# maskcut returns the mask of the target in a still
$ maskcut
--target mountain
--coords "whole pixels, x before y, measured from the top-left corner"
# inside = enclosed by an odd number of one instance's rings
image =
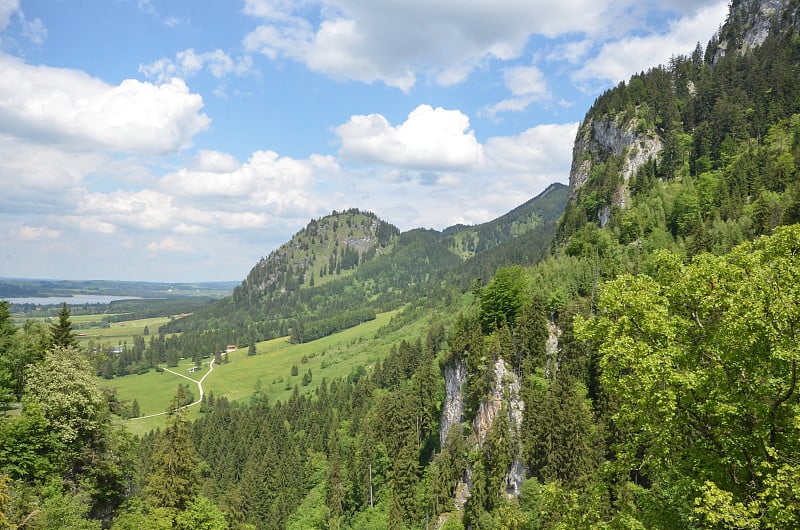
[[[624,242],[635,241],[650,231],[664,228],[687,244],[690,254],[708,247],[720,253],[749,237],[765,233],[779,223],[796,221],[799,189],[795,178],[796,142],[800,94],[797,31],[800,9],[794,0],[757,1],[733,1],[727,22],[703,50],[699,44],[690,55],[675,55],[669,63],[636,75],[600,96],[581,123],[575,144],[570,179],[570,201],[559,224],[558,237],[562,243],[588,222],[603,228],[607,226]],[[647,196],[661,198],[660,211],[644,205]]]
[[[480,225],[451,227],[443,231],[415,229],[403,233],[374,214],[353,209],[314,219],[287,242],[258,262],[232,296],[190,316],[176,320],[163,327],[162,333],[194,332],[208,334],[209,330],[220,330],[219,342],[245,344],[293,333],[293,340],[304,342],[319,337],[321,332],[307,333],[310,328],[333,331],[359,323],[379,312],[397,308],[404,304],[430,297],[448,298],[444,290],[465,291],[478,270],[488,278],[499,267],[525,260],[533,262],[544,254],[566,200],[567,186],[555,183],[537,196],[497,219]]]

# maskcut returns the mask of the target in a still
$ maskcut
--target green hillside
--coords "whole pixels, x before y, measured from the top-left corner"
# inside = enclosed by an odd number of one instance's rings
[[[226,344],[244,345],[283,336],[291,336],[294,342],[312,340],[373,318],[376,313],[394,310],[408,303],[418,304],[425,298],[431,305],[456,297],[467,290],[476,269],[489,276],[500,266],[516,263],[521,259],[533,262],[542,256],[567,198],[567,186],[553,184],[540,195],[494,221],[473,227],[460,227],[442,232],[418,229],[402,233],[373,214],[350,210],[313,220],[288,242],[259,262],[231,296],[193,314],[165,325],[160,330],[163,335],[184,334],[175,340],[174,349],[209,353]],[[481,234],[483,242],[467,253],[455,250],[455,234]]]
[[[378,315],[375,320],[318,340],[302,344],[291,344],[286,336],[256,344],[257,355],[248,355],[248,348],[238,349],[227,354],[227,361],[217,366],[203,382],[204,391],[232,402],[248,403],[254,394],[274,400],[285,400],[296,390],[303,394],[313,393],[323,379],[330,381],[373,369],[376,361],[386,356],[393,345],[407,337],[414,338],[420,333],[425,320],[412,320],[399,326],[390,323],[399,314],[395,311]],[[103,387],[115,389],[117,399],[128,409],[136,399],[141,417],[167,411],[178,384],[190,384],[194,398],[199,399],[198,389],[184,377],[197,381],[205,375],[212,358],[204,359],[200,370],[193,372],[187,371],[196,365],[191,359],[185,359],[171,369],[182,376],[163,370],[100,380]],[[160,416],[146,419],[130,419],[125,422],[126,428],[135,434],[141,435],[164,425],[165,417]],[[201,415],[201,406],[196,406],[189,409],[189,418],[196,419]],[[309,370],[313,376],[305,384],[303,377]],[[296,365],[298,374],[291,374]]]

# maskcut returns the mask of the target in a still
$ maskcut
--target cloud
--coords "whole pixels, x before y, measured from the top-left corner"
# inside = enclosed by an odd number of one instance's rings
[[[26,38],[35,44],[39,45],[43,44],[47,37],[47,29],[40,18],[36,18],[31,21],[24,20],[23,33]]]
[[[348,122],[333,129],[342,141],[340,156],[353,161],[384,164],[403,168],[463,170],[479,166],[483,159],[482,149],[470,127],[469,118],[459,110],[447,110],[440,107],[435,109],[428,105],[420,105],[410,113],[406,121],[394,128],[383,115],[377,114],[352,116]]]
[[[545,0],[489,0],[466,2],[459,0],[442,0],[432,3],[425,0],[376,0],[368,2],[361,0],[246,0],[243,12],[260,20],[261,24],[244,38],[247,51],[261,53],[273,60],[287,59],[301,63],[310,69],[338,80],[351,80],[367,83],[379,82],[408,92],[416,85],[420,76],[441,85],[450,85],[462,82],[475,70],[484,68],[490,60],[507,61],[520,58],[532,36],[542,36],[547,38],[568,37],[574,41],[552,52],[551,57],[560,56],[576,65],[591,46],[634,29],[650,32],[648,25],[655,18],[672,17],[695,18],[703,11],[720,5],[719,0],[685,0],[644,3],[634,0],[579,0],[555,3]],[[510,108],[512,103],[504,103],[499,110]],[[713,21],[713,28],[723,19],[718,18]],[[634,50],[634,57],[641,55],[642,50]]]
[[[6,29],[10,23],[12,15],[20,12],[19,4],[19,0],[0,0],[0,32]]]
[[[420,73],[444,86],[460,82],[489,59],[509,60],[521,56],[530,35],[538,34],[551,37],[570,32],[591,32],[598,18],[606,9],[605,3],[591,0],[554,3],[541,0],[500,0],[465,3],[459,0],[443,0],[433,3],[422,0],[399,2],[392,0],[361,1],[357,0],[285,1],[274,3],[267,0],[248,0],[244,13],[261,19],[265,22],[245,37],[245,47],[252,52],[260,52],[272,59],[287,58],[304,64],[312,70],[340,79],[370,83],[379,82],[408,92],[415,84]],[[314,8],[321,16],[319,23],[312,26],[307,13]]]
[[[573,143],[578,129],[578,123],[568,123],[564,124],[548,124],[532,127],[515,136],[494,137],[487,140],[484,149],[488,167],[492,168],[493,173],[500,175],[507,174],[517,181],[533,178],[537,179],[541,187],[552,181],[566,181],[571,163]]]
[[[371,210],[405,230],[422,226],[441,229],[457,223],[474,224],[491,220],[533,197],[554,181],[567,182],[569,173],[572,147],[578,123],[539,125],[516,135],[490,137],[480,147],[484,158],[481,164],[456,169],[446,168],[402,168],[395,165],[372,165],[344,166],[331,200],[340,203],[337,207],[354,206]]]
[[[194,160],[193,165],[193,170],[204,172],[212,172],[219,173],[232,172],[238,170],[241,166],[238,160],[230,154],[213,150],[199,150]]]
[[[156,254],[160,252],[188,252],[192,250],[191,246],[187,242],[174,237],[167,237],[158,241],[153,241],[147,245],[147,250],[152,254]]]
[[[60,231],[45,227],[40,227],[29,226],[20,226],[15,235],[17,239],[28,241],[32,241],[46,239],[54,239],[60,237],[61,233]]]
[[[160,20],[166,27],[173,27],[180,24],[180,19],[173,16],[163,16],[152,4],[152,0],[138,0],[137,5],[142,11]]]
[[[176,76],[185,79],[195,75],[206,68],[215,78],[219,79],[230,74],[243,75],[250,71],[252,67],[252,60],[248,55],[235,59],[220,49],[209,52],[199,53],[190,48],[177,53],[174,61],[167,58],[161,58],[149,64],[139,66],[139,71],[147,77],[159,83],[164,83]]]
[[[519,111],[525,110],[534,101],[548,100],[552,98],[550,89],[542,71],[535,66],[517,66],[503,69],[503,81],[513,97],[485,107],[480,111],[481,115],[486,115],[493,119],[498,112]]]
[[[175,206],[175,197],[156,191],[146,189],[138,191],[117,191],[109,193],[85,193],[75,208],[76,220],[84,221],[88,219],[92,220],[89,225],[79,225],[84,229],[93,224],[105,223],[114,229],[103,228],[102,232],[114,232],[119,228],[138,230],[167,230],[178,224],[181,217],[179,209]]]
[[[725,19],[728,11],[728,0],[717,1],[713,3],[671,22],[665,33],[643,36],[632,36],[608,42],[602,45],[597,55],[589,60],[573,76],[574,80],[580,82],[609,82],[613,84],[629,78],[634,74],[661,64],[666,64],[671,56],[677,54],[689,54],[695,47],[697,42],[706,43]]]
[[[311,191],[317,173],[334,173],[339,169],[332,157],[314,156],[306,160],[297,160],[290,157],[282,157],[273,151],[256,151],[245,164],[240,164],[232,157],[223,153],[206,151],[200,153],[192,169],[186,168],[164,175],[159,184],[164,193],[202,202],[206,207],[213,200],[212,209],[228,212],[236,212],[244,210],[270,211],[272,215],[295,215],[295,211],[311,216],[319,206]],[[226,218],[224,222],[239,219],[244,228],[254,227],[254,218],[237,214]],[[260,216],[257,223],[266,222]]]
[[[573,41],[558,45],[546,55],[546,60],[556,62],[565,61],[571,64],[578,64],[589,54],[593,41],[590,39],[580,39],[582,40]]]
[[[155,85],[130,79],[114,86],[75,70],[29,65],[16,58],[0,53],[0,132],[40,144],[58,144],[70,149],[85,150],[101,149],[121,153],[163,154],[190,147],[194,135],[208,128],[211,119],[199,112],[203,106],[202,98],[196,94],[191,94],[184,82],[176,78],[165,84]]]

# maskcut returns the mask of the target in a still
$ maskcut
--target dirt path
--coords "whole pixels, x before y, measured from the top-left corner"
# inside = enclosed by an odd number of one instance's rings
[[[215,364],[213,358],[209,363],[209,369],[198,382],[189,377],[174,371],[168,368],[164,368],[165,371],[188,380],[196,384],[199,390],[199,397],[196,401],[180,408],[187,408],[200,404],[204,396],[204,390],[202,384],[205,379],[212,373]],[[165,411],[163,412],[132,418],[128,420],[139,420],[168,414],[172,411]]]

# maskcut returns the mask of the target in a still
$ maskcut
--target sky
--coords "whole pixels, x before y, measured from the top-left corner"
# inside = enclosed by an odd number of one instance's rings
[[[372,212],[403,230],[420,227],[442,229],[458,223],[475,224],[494,219],[537,195],[553,182],[568,183],[572,148],[578,125],[597,95],[635,74],[705,44],[727,17],[726,0],[236,0],[0,0],[0,277],[175,282],[242,280],[253,266],[315,218],[353,207]]]

